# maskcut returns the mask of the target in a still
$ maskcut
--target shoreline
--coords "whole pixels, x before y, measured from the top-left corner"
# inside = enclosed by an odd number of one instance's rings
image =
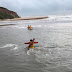
[[[47,16],[44,16],[40,17],[23,17],[11,19],[0,19],[0,21],[11,21],[22,20],[34,20],[41,19],[45,19],[49,17]]]

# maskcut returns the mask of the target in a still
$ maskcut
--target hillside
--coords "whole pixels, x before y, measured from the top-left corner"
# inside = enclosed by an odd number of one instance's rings
[[[3,7],[0,7],[0,19],[8,19],[19,18],[19,17],[16,12],[12,11],[9,10]]]

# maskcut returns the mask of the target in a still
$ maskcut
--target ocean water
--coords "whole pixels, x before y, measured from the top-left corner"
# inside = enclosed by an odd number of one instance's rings
[[[34,20],[26,20],[10,21],[0,21],[0,72],[72,72],[72,15],[50,15],[48,19]],[[23,43],[28,42],[29,42],[30,39],[33,39],[34,37],[36,42],[37,40],[38,44],[35,44],[35,48],[33,49],[27,50],[28,45]],[[33,30],[29,30],[28,31],[27,26],[30,25],[33,27]]]

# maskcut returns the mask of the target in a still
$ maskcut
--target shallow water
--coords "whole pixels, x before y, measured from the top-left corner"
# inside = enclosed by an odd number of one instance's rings
[[[4,25],[5,23],[5,26],[1,26],[0,29],[0,72],[72,72],[72,21],[62,20],[64,21],[57,21],[59,20],[55,21],[50,21],[46,19],[42,20],[34,20],[22,21],[24,20],[16,21],[0,21],[0,25]],[[40,42],[37,44],[35,44],[35,49],[30,49],[28,52],[27,50],[27,46],[29,46],[24,44],[24,43],[30,41],[28,40],[32,39],[35,38],[35,42],[36,41]],[[27,27],[28,25],[32,25],[33,26],[33,30],[28,30]],[[9,25],[11,24],[16,24],[14,25]],[[6,25],[7,23],[7,27]]]

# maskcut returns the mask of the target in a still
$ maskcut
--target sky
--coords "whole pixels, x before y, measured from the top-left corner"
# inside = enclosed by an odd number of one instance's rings
[[[0,6],[3,7],[4,7],[15,12],[20,16],[22,17],[31,16],[46,16],[56,14],[71,14],[72,12],[72,0],[0,0]]]

